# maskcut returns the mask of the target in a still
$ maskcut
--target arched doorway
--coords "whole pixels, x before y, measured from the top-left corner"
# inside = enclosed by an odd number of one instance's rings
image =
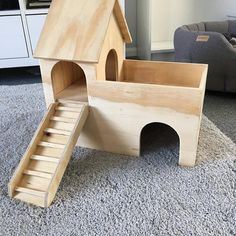
[[[150,158],[154,161],[156,161],[164,163],[170,162],[170,163],[174,164],[178,163],[180,142],[179,136],[175,130],[171,127],[168,125],[162,123],[154,122],[155,123],[150,123],[143,127],[143,128],[140,135],[140,155],[141,155],[148,159]],[[155,160],[158,158],[160,160]]]
[[[116,51],[113,49],[109,51],[106,61],[105,71],[106,75],[106,80],[111,81],[117,81],[118,79],[118,59]]]
[[[53,67],[52,72],[52,80],[54,95],[55,99],[66,99],[70,100],[86,102],[88,101],[87,90],[86,78],[85,74],[83,70],[80,66],[72,62],[62,61],[60,62],[59,62]]]

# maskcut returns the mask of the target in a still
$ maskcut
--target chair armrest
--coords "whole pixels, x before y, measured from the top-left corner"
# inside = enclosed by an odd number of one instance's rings
[[[191,62],[190,59],[191,48],[193,43],[196,39],[196,37],[193,32],[186,30],[182,27],[176,30],[174,36],[174,41],[175,55],[176,61],[187,62]]]

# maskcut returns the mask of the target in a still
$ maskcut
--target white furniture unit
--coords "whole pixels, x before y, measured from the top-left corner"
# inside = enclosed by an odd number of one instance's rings
[[[1,28],[0,35],[0,59],[23,58],[24,58],[28,57],[28,53],[27,48],[25,41],[24,31],[23,29],[20,15],[12,15],[10,16],[1,16],[0,19],[0,30]]]
[[[27,66],[33,66],[38,65],[38,61],[33,58],[33,52],[35,47],[46,17],[48,9],[26,9],[26,0],[18,0],[19,2],[20,9],[16,10],[0,11],[0,68],[20,67]]]
[[[137,0],[137,43],[138,55],[140,59],[151,60],[152,54],[157,53],[163,53],[168,52],[166,53],[174,52],[174,47],[172,38],[170,36],[172,33],[170,27],[165,26],[171,22],[163,22],[163,19],[161,18],[162,14],[165,9],[163,9],[163,2],[165,6],[165,1],[157,0]],[[168,16],[166,16],[166,20],[168,21]]]
[[[46,15],[42,14],[43,15],[28,15],[26,16],[26,20],[28,27],[28,29],[30,37],[31,46],[32,52],[36,48],[38,40],[40,36],[41,31],[45,21]],[[35,26],[37,26],[36,30],[35,27]]]

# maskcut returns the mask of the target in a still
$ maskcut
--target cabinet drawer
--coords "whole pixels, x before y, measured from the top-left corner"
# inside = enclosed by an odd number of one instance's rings
[[[34,53],[34,51],[37,45],[38,40],[42,30],[47,15],[29,15],[25,18],[27,18],[27,23],[30,36],[31,43],[32,49],[32,53]]]
[[[0,16],[0,59],[21,58],[28,57],[28,53],[23,29],[21,17],[19,16]]]

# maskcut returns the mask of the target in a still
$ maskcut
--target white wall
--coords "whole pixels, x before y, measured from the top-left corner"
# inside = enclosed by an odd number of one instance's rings
[[[152,41],[170,41],[173,36],[174,30],[178,27],[184,24],[189,24],[195,22],[197,17],[196,16],[197,12],[194,6],[195,0],[153,0],[151,8],[152,16]]]
[[[203,21],[208,21],[223,20],[228,19],[226,15],[236,15],[236,0],[177,0],[152,0],[152,33],[152,41],[169,41],[173,39],[175,29],[182,25],[186,24],[197,23]]]
[[[120,3],[124,10],[125,6],[125,0],[120,0]]]
[[[200,12],[201,13],[199,17],[204,19],[203,20],[203,21],[212,20],[221,20],[228,19],[227,16],[228,15],[232,15],[236,16],[236,1],[234,0],[198,0],[200,1],[195,1],[196,6]]]

